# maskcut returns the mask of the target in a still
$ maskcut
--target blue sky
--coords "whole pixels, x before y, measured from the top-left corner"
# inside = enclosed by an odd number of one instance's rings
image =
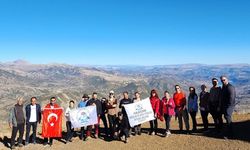
[[[250,1],[248,0],[142,0],[43,0],[0,0],[0,62],[12,61],[18,59],[24,59],[33,63],[53,63],[51,62],[74,64],[105,65],[126,65],[130,64],[141,65],[159,65],[192,63],[215,64],[250,63]]]

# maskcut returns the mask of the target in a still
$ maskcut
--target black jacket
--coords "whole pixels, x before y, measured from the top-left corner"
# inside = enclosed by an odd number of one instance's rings
[[[30,119],[31,113],[31,104],[29,104],[25,107],[26,113],[26,121],[28,124]],[[37,122],[41,123],[39,122],[41,122],[41,108],[39,104],[36,104],[36,110]]]
[[[125,105],[130,104],[134,102],[129,98],[130,99],[123,99],[120,101],[119,108],[123,109],[122,110],[122,112],[125,118],[126,116],[127,118],[127,114],[124,107],[122,106]]]
[[[229,83],[228,85],[222,87],[222,105],[226,108],[231,106],[235,106],[235,102],[236,94],[235,87]]]
[[[103,114],[103,110],[101,101],[97,99],[91,99],[87,102],[86,106],[90,106],[94,104],[96,105],[97,113],[97,115],[102,115]]]

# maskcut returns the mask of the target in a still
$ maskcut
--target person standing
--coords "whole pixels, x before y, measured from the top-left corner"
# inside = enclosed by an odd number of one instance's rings
[[[29,104],[25,107],[26,113],[26,134],[25,145],[28,145],[30,141],[30,132],[31,126],[33,130],[32,139],[33,144],[36,144],[36,140],[37,126],[38,122],[40,125],[41,121],[41,107],[38,103],[37,105],[37,99],[36,97],[32,97],[31,99],[31,103]]]
[[[226,120],[227,128],[227,132],[225,136],[225,138],[232,138],[233,134],[233,127],[232,118],[232,114],[234,110],[235,106],[236,93],[235,88],[232,84],[230,84],[227,77],[225,76],[221,76],[220,78],[223,85],[222,90],[222,103],[224,115],[224,117]]]
[[[109,96],[109,98],[106,104],[107,111],[108,115],[109,127],[109,134],[111,138],[116,139],[119,137],[115,136],[115,131],[116,131],[115,127],[115,123],[117,115],[117,99],[115,98],[114,91],[110,91]]]
[[[82,108],[86,107],[87,103],[89,99],[89,98],[88,94],[84,94],[81,101],[79,102],[78,107],[78,108]],[[81,131],[80,138],[82,140],[86,138],[84,135],[85,133],[85,128],[87,127],[81,127]]]
[[[124,98],[120,101],[119,107],[122,111],[122,115],[123,129],[124,133],[123,131],[125,138],[125,143],[128,143],[129,133],[130,131],[130,127],[128,117],[124,107],[125,105],[133,103],[131,102],[133,101],[129,98],[128,93],[127,91],[123,93]]]
[[[18,147],[23,147],[23,140],[24,130],[25,122],[26,118],[25,109],[23,105],[23,98],[21,97],[20,96],[17,100],[17,104],[14,105],[14,107],[12,107],[10,111],[9,118],[8,123],[9,121],[9,126],[12,130],[11,139],[11,149],[15,149],[15,141],[17,133],[18,132],[19,132],[18,145]]]
[[[178,120],[179,124],[179,128],[182,133],[183,129],[183,124],[182,117],[184,120],[187,132],[188,135],[189,133],[189,118],[187,110],[186,101],[186,96],[184,92],[182,91],[180,86],[179,85],[175,85],[175,91],[176,91],[173,96],[174,101],[176,106],[175,111],[176,109],[176,113]]]
[[[209,106],[209,92],[207,92],[207,88],[205,84],[201,85],[200,101],[199,107],[200,105],[200,112],[202,117],[203,127],[204,125],[204,130],[205,132],[208,131],[208,122]]]
[[[150,122],[150,130],[149,135],[157,135],[158,129],[158,123],[157,118],[159,114],[160,104],[160,100],[156,90],[154,88],[151,92],[150,96],[150,100],[152,108],[154,112],[154,115],[155,119],[151,121]]]
[[[101,100],[102,110],[100,117],[101,121],[102,120],[104,127],[104,131],[106,138],[108,135],[108,128],[106,115],[107,113],[107,107],[106,106],[107,100],[104,96]]]
[[[97,113],[97,117],[98,123],[94,125],[95,131],[95,133],[94,138],[98,138],[99,136],[99,130],[100,118],[102,111],[102,106],[101,102],[98,98],[98,96],[96,92],[95,91],[92,95],[92,99],[91,99],[88,101],[86,106],[96,106]],[[87,127],[87,132],[86,139],[84,140],[88,140],[91,135],[92,129],[92,125],[91,125]]]
[[[196,91],[194,87],[190,87],[189,90],[190,94],[189,92],[188,101],[188,112],[189,112],[192,119],[193,127],[192,131],[195,132],[197,129],[197,124],[196,117],[198,109],[198,94],[197,96]]]
[[[56,100],[56,97],[51,97],[50,99],[50,103],[46,105],[44,109],[60,109],[61,108],[56,102],[57,98]],[[49,144],[51,147],[53,144],[53,137],[49,137],[51,138],[44,138],[44,146],[47,146]]]
[[[166,129],[163,135],[166,137],[170,136],[171,135],[170,126],[170,122],[173,115],[174,117],[175,113],[175,104],[173,98],[171,98],[169,92],[167,91],[165,91],[164,94],[165,95],[162,99],[162,103],[163,103],[162,107],[163,107],[162,109],[165,121],[166,127]]]
[[[137,135],[141,135],[141,124],[137,125],[134,127],[134,133],[135,131],[134,135],[136,136]],[[141,101],[140,94],[139,92],[135,92],[134,96],[135,94],[135,98],[133,99],[133,103],[140,102]]]
[[[209,103],[209,110],[213,118],[215,126],[217,131],[219,131],[221,130],[223,125],[222,114],[222,105],[221,92],[221,88],[222,87],[218,86],[218,80],[217,78],[213,78],[212,81],[213,86],[210,90]]]
[[[66,140],[66,145],[68,142],[72,142],[72,138],[74,134],[74,128],[72,128],[72,125],[70,119],[70,113],[74,108],[75,110],[75,103],[72,99],[69,103],[69,108],[68,106],[65,112],[66,122],[67,133]]]

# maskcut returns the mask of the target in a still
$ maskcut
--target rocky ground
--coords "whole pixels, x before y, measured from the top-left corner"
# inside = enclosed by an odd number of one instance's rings
[[[249,131],[250,123],[250,114],[246,115],[233,115],[235,135],[234,139],[226,140],[223,137],[223,135],[215,133],[210,133],[202,134],[202,126],[199,126],[199,129],[197,133],[192,133],[191,135],[181,134],[178,133],[178,128],[177,121],[172,117],[172,136],[164,138],[160,135],[150,136],[145,133],[140,136],[133,136],[129,139],[129,143],[126,144],[120,141],[106,141],[102,139],[91,139],[87,141],[80,141],[78,137],[74,138],[72,143],[65,144],[63,140],[55,141],[53,147],[45,147],[41,144],[37,144],[35,145],[31,144],[26,147],[20,148],[18,149],[23,150],[45,150],[49,149],[58,150],[67,150],[72,149],[76,150],[85,149],[97,149],[103,150],[107,149],[111,150],[124,149],[155,149],[186,150],[204,150],[216,149],[225,150],[250,150],[250,129]],[[0,149],[8,149],[8,143],[10,136],[10,129],[7,128],[5,124],[0,128],[2,128],[1,137]],[[164,129],[164,123],[160,121],[159,127]],[[145,132],[147,127],[148,129],[149,124],[147,123],[143,125]],[[201,123],[201,119],[198,119],[198,123]],[[212,122],[211,119],[210,117],[210,122]],[[211,130],[213,128],[211,125]]]

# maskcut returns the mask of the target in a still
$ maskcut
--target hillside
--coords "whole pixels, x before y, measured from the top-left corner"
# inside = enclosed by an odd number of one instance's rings
[[[129,91],[131,94],[138,90],[142,93],[142,97],[148,97],[151,89],[155,88],[159,91],[159,95],[163,96],[163,91],[168,90],[173,93],[175,83],[179,84],[183,87],[184,91],[188,91],[188,86],[194,86],[199,90],[200,85],[204,83],[211,87],[210,79],[214,77],[218,77],[223,74],[228,75],[232,83],[236,86],[237,92],[237,111],[240,113],[244,113],[249,112],[250,102],[250,65],[221,65],[213,66],[196,64],[161,66],[75,66],[64,64],[50,64],[44,65],[34,64],[22,60],[6,63],[0,63],[0,120],[6,122],[6,117],[9,109],[16,101],[16,97],[23,96],[28,104],[30,97],[37,96],[41,104],[43,105],[48,102],[49,97],[56,96],[59,98],[59,103],[65,108],[69,100],[79,100],[84,93],[90,94],[95,91],[98,91],[100,97],[107,97],[108,92],[111,90],[115,90],[119,99],[123,91]]]

